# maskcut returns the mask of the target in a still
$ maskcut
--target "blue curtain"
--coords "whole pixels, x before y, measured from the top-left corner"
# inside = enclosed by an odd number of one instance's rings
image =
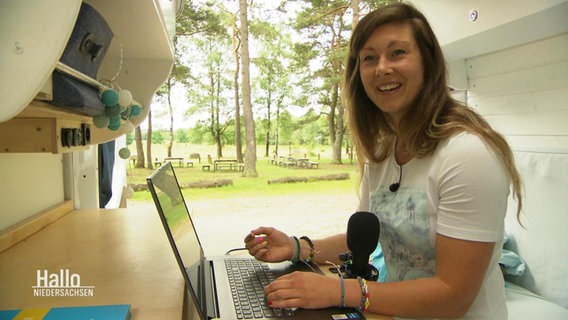
[[[99,175],[99,208],[105,208],[112,196],[112,184],[113,170],[115,158],[115,140],[98,145],[98,153]]]

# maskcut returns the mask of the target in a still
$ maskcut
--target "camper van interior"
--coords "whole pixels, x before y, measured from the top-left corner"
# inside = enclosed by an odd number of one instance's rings
[[[126,144],[125,135],[147,118],[154,93],[170,75],[174,59],[173,42],[176,12],[181,8],[181,0],[39,0],[35,1],[1,1],[0,7],[0,92],[3,103],[0,109],[0,251],[0,310],[95,305],[129,304],[133,319],[191,319],[184,283],[156,214],[148,215],[121,207],[123,189],[126,185],[126,161],[115,155],[112,177],[112,194],[104,208],[100,208],[100,164],[99,145],[112,141],[115,153]],[[568,251],[568,58],[568,0],[512,0],[492,1],[412,0],[414,4],[425,13],[441,42],[450,72],[450,84],[458,97],[480,112],[511,144],[525,187],[525,202],[520,225],[516,218],[516,201],[511,197],[505,226],[508,238],[504,248],[515,253],[524,269],[522,274],[506,276],[509,319],[568,319],[568,260],[564,254]],[[54,104],[55,75],[70,74],[98,90],[110,86],[106,79],[131,93],[131,104],[140,105],[140,113],[121,118],[117,128],[99,127],[93,121],[94,112],[88,103],[76,109]],[[61,62],[79,16],[85,7],[93,8],[107,24],[111,33],[108,46],[98,50],[98,38],[85,44],[99,64],[94,77]],[[42,279],[58,280],[61,287],[73,280],[83,295],[94,293],[93,298],[41,296]]]

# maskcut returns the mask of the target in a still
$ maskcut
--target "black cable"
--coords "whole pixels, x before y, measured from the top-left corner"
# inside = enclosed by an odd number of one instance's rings
[[[248,250],[245,248],[235,248],[231,249],[226,252],[225,251],[225,255],[229,255],[233,252],[237,251]]]

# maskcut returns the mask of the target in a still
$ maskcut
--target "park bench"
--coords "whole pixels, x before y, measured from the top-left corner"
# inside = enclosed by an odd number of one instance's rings
[[[319,167],[319,163],[317,162],[309,161],[307,162],[306,163],[306,167],[311,169],[312,168],[317,168]]]

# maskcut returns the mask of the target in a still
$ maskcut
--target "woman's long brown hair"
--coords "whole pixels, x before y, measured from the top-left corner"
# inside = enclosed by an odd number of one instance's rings
[[[493,129],[476,111],[464,105],[451,97],[447,79],[447,70],[441,47],[427,20],[422,13],[411,5],[402,3],[393,3],[367,14],[358,24],[352,34],[343,83],[343,100],[348,112],[351,137],[357,153],[361,174],[366,160],[373,162],[381,162],[389,155],[395,142],[413,157],[423,157],[432,153],[440,141],[460,132],[466,131],[477,135],[489,144],[503,162],[510,177],[514,196],[517,200],[517,219],[519,219],[522,208],[522,181],[515,165],[513,153],[505,138]],[[363,86],[359,69],[359,52],[371,34],[381,25],[392,24],[406,24],[410,26],[421,53],[425,77],[422,90],[413,103],[412,112],[408,112],[400,121],[397,136],[387,117],[368,97]]]

